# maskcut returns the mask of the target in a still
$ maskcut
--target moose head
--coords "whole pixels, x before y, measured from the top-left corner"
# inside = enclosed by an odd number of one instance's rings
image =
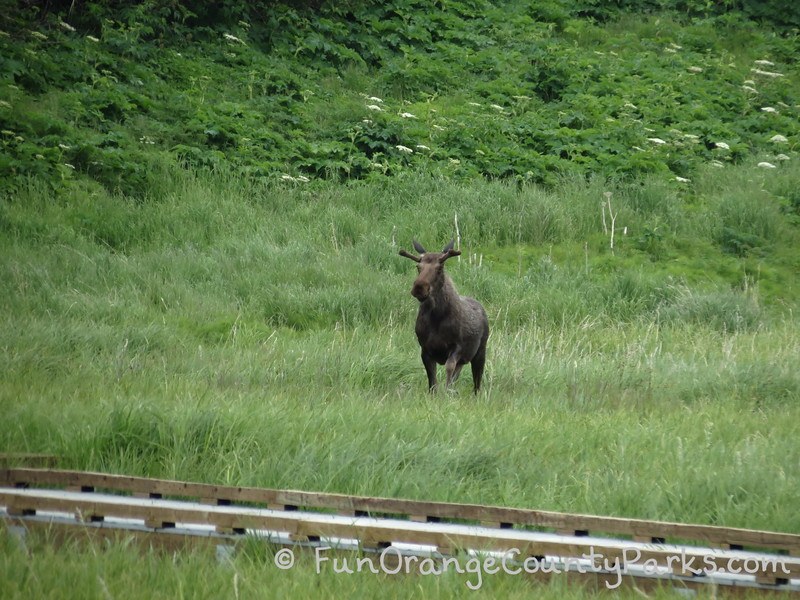
[[[422,256],[416,256],[404,250],[400,250],[399,254],[418,263],[418,275],[412,287],[411,294],[421,302],[426,301],[434,291],[441,290],[445,280],[444,269],[444,263],[451,257],[459,256],[461,252],[453,249],[454,245],[454,239],[440,252],[427,252],[423,246],[417,241],[413,239],[412,244],[415,249]]]

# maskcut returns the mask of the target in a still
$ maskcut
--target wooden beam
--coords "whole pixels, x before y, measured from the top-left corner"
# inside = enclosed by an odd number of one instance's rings
[[[737,548],[752,548],[786,552],[792,555],[800,555],[800,535],[738,528],[565,513],[530,509],[346,495],[340,494],[230,486],[74,471],[17,468],[0,470],[0,483],[13,487],[49,485],[101,489],[166,497],[201,498],[206,502],[223,501],[279,507],[289,510],[298,508],[342,512],[358,515],[368,514],[388,514],[412,517],[424,516],[427,521],[455,520],[479,523],[502,523],[506,526],[531,527],[583,535],[590,533],[630,537],[635,540],[690,540],[701,544]]]
[[[394,519],[359,518],[299,511],[283,511],[235,506],[216,506],[194,502],[136,498],[102,494],[46,490],[0,488],[0,505],[8,507],[16,514],[49,511],[93,516],[94,521],[114,517],[142,520],[148,528],[161,529],[183,523],[213,526],[221,531],[262,530],[289,533],[294,539],[311,540],[338,538],[361,540],[366,547],[379,548],[398,542],[434,547],[450,552],[459,549],[506,552],[516,551],[521,558],[532,556],[555,556],[569,558],[601,557],[606,564],[635,565],[652,564],[687,576],[711,568],[716,572],[725,571],[734,560],[747,574],[778,583],[800,576],[800,558],[748,552],[657,544],[642,544],[627,540],[566,536],[515,529],[504,529],[449,523],[419,523]]]

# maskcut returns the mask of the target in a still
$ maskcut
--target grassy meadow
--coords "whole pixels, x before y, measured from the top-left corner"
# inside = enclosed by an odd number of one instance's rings
[[[2,204],[2,368],[0,441],[3,450],[52,452],[64,467],[222,483],[492,504],[799,532],[797,506],[800,484],[799,334],[795,311],[796,230],[782,221],[766,190],[797,174],[785,171],[776,178],[753,166],[705,173],[702,209],[695,213],[676,187],[653,181],[638,187],[566,180],[556,191],[494,183],[456,184],[435,176],[417,175],[376,184],[261,187],[233,178],[188,173],[169,182],[159,197],[144,202],[108,195],[56,197],[32,183],[21,196]],[[408,293],[416,270],[396,252],[414,236],[429,246],[444,244],[454,235],[456,214],[464,255],[447,266],[460,291],[482,299],[492,326],[484,390],[474,397],[468,375],[450,393],[428,394],[413,328],[417,302]],[[252,565],[252,556],[234,560],[248,586],[327,586],[337,594],[381,584],[300,570],[289,574]],[[773,247],[747,260],[722,252],[716,239],[734,204],[748,211],[747,230],[767,229]],[[138,560],[113,550],[61,563],[58,569],[97,588],[97,570],[168,569],[155,555]],[[201,570],[209,585],[187,596],[230,594],[232,572],[226,567],[204,568],[191,556],[158,589],[185,585]],[[12,592],[18,569],[31,574],[53,560],[46,553],[30,562],[12,551],[3,580]],[[611,252],[599,207],[610,190],[617,223],[628,227]],[[636,236],[660,213],[665,227],[655,250]],[[456,593],[466,588],[456,582],[424,582],[426,592]],[[392,583],[398,596],[414,593],[416,584]],[[529,584],[508,579],[508,593],[524,593]],[[111,586],[126,586],[123,575],[109,574]],[[57,584],[46,578],[41,591]]]
[[[376,3],[276,3],[265,18],[262,4],[229,1],[225,13],[199,2],[193,15],[183,3],[120,2],[116,12],[96,3],[48,3],[40,13],[24,2],[0,16],[0,450],[56,454],[61,467],[226,484],[461,502],[800,532],[800,286],[799,85],[797,31],[758,23],[735,11],[714,13],[710,3],[651,1],[649,14],[615,11],[598,2],[451,1],[449,11],[427,0]],[[291,571],[277,571],[268,546],[248,543],[228,562],[203,552],[135,552],[129,544],[57,546],[48,536],[30,536],[24,549],[4,531],[0,538],[1,598],[452,597],[468,593],[463,574],[436,578],[317,574],[308,558]],[[474,396],[468,367],[453,391],[429,394],[414,332],[413,264],[397,254],[414,239],[436,251],[456,237],[463,255],[446,263],[457,288],[485,305],[491,328],[483,389]],[[475,596],[577,598],[593,595],[556,577],[550,584],[488,576]],[[674,597],[668,588],[649,596]]]

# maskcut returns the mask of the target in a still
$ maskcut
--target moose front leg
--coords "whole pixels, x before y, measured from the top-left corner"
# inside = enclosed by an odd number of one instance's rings
[[[421,357],[428,379],[429,389],[432,393],[435,389],[437,384],[437,376],[436,371],[437,365],[435,360],[423,350]]]

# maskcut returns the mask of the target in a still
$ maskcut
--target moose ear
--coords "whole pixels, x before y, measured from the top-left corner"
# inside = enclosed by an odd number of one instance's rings
[[[449,243],[442,251],[443,255],[448,253],[453,249],[454,245],[454,241],[452,238]]]
[[[423,246],[416,240],[412,240],[413,247],[419,252],[423,254],[427,252]]]

